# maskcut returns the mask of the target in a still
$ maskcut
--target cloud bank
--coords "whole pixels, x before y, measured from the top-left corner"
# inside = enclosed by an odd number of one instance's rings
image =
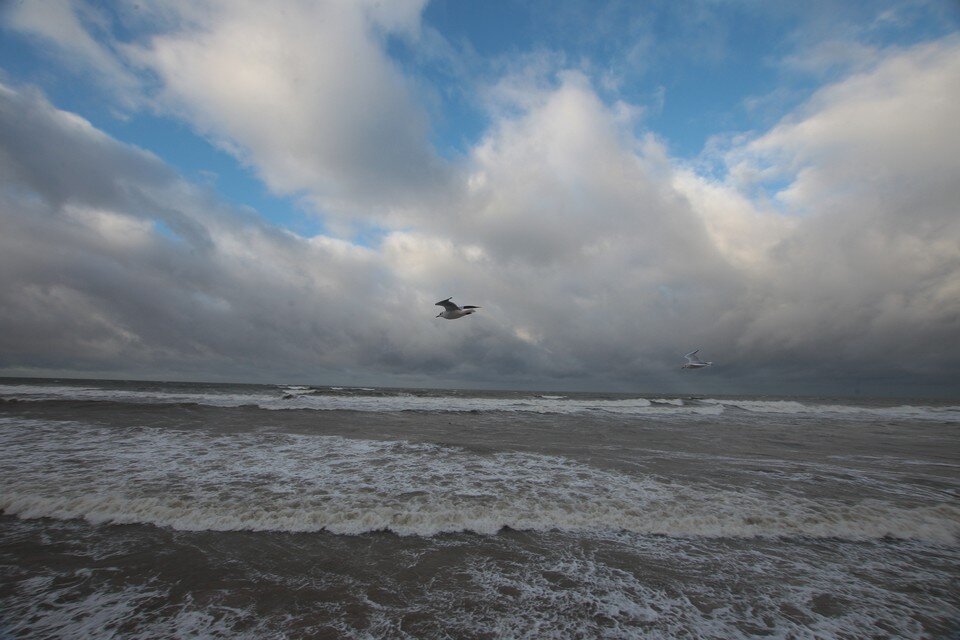
[[[246,164],[276,193],[297,194],[323,215],[380,227],[381,237],[366,245],[333,236],[302,237],[219,200],[215,192],[187,181],[150,152],[121,143],[27,87],[3,86],[0,100],[0,370],[113,372],[258,380],[684,391],[693,383],[679,371],[680,354],[700,346],[724,375],[697,379],[698,390],[849,391],[857,380],[869,380],[885,391],[960,393],[960,155],[960,41],[951,37],[911,47],[891,48],[820,90],[766,131],[733,137],[709,147],[712,174],[670,156],[666,144],[644,128],[642,108],[603,99],[591,75],[572,67],[499,77],[487,87],[489,128],[460,158],[442,159],[431,144],[429,93],[386,52],[394,40],[427,50],[436,40],[420,22],[422,3],[291,3],[277,12],[259,3],[165,4],[164,28],[144,38],[96,48],[80,35],[60,43],[97,65],[108,54],[128,100],[183,120]],[[459,303],[483,305],[483,313],[454,323],[435,319],[434,301],[452,295]],[[42,21],[14,23],[44,38]]]

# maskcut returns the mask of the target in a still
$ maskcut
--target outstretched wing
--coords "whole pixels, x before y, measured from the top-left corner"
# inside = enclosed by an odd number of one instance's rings
[[[684,358],[691,362],[696,362],[700,361],[698,357],[696,355],[699,351],[699,349],[698,349],[684,355]]]
[[[460,307],[454,303],[451,302],[451,298],[447,298],[434,304],[437,306],[442,306],[445,310],[450,311],[455,311],[460,309]]]

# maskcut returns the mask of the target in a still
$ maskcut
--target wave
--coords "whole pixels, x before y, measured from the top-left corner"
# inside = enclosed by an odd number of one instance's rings
[[[946,422],[960,422],[960,406],[926,406],[908,405],[886,406],[872,406],[849,404],[813,402],[803,402],[795,400],[782,400],[718,399],[707,398],[700,400],[703,404],[721,406],[727,409],[736,409],[751,413],[770,414],[780,414],[800,416],[833,415],[852,417],[863,417],[887,419],[907,419],[934,420]]]
[[[338,504],[311,500],[309,496],[277,504],[199,501],[189,502],[164,496],[123,496],[94,493],[81,496],[44,496],[30,493],[6,492],[0,502],[3,513],[24,518],[82,519],[94,524],[147,524],[189,531],[223,531],[328,532],[347,536],[386,531],[403,536],[427,536],[466,532],[491,535],[505,529],[536,531],[598,532],[615,531],[676,537],[735,538],[820,538],[859,541],[882,539],[911,539],[943,544],[955,544],[960,533],[960,510],[945,504],[930,507],[896,508],[881,504],[825,509],[819,504],[819,515],[813,516],[810,506],[797,505],[776,511],[773,504],[762,505],[728,504],[725,510],[709,505],[710,496],[682,509],[657,507],[643,512],[627,502],[609,501],[578,512],[567,501],[537,505],[523,499],[503,500],[495,508],[483,508],[471,503],[469,493],[439,496],[423,493],[423,500],[362,505],[346,499]]]
[[[238,407],[270,401],[279,398],[278,394],[265,392],[207,391],[168,391],[157,389],[127,389],[87,386],[51,385],[14,385],[2,384],[0,388],[0,399],[33,402],[56,400],[75,401],[97,401],[158,404],[193,404],[223,407]]]
[[[626,416],[716,416],[731,411],[753,414],[786,415],[803,418],[822,416],[854,419],[917,420],[960,423],[960,406],[896,405],[878,405],[770,399],[704,398],[594,398],[547,394],[506,394],[499,396],[425,390],[376,389],[369,387],[313,387],[301,385],[284,385],[271,388],[257,387],[242,391],[235,387],[166,390],[161,388],[132,389],[97,386],[75,386],[48,384],[0,384],[0,399],[22,401],[72,400],[156,404],[191,404],[219,407],[253,406],[266,410],[338,410],[368,412],[422,411],[427,412],[510,412],[548,414],[604,413]]]
[[[242,530],[360,534],[377,531],[422,536],[459,532],[494,534],[505,528],[536,531],[627,532],[683,537],[801,537],[867,540],[889,537],[955,544],[960,533],[960,507],[947,503],[908,507],[878,500],[854,502],[808,499],[769,489],[719,489],[603,470],[562,457],[527,453],[479,454],[455,447],[394,441],[357,440],[340,437],[269,434],[215,434],[142,428],[123,431],[75,424],[7,421],[2,427],[6,445],[0,452],[0,510],[22,518],[82,519],[99,524],[143,523],[183,530]]]
[[[380,390],[365,387],[349,388],[319,388],[286,386],[273,391],[250,391],[242,394],[232,391],[196,391],[132,390],[111,388],[45,385],[0,385],[0,398],[28,401],[68,400],[121,402],[155,404],[178,404],[189,403],[219,407],[255,406],[267,410],[340,410],[370,412],[422,411],[427,412],[489,412],[493,411],[550,414],[566,414],[597,412],[624,415],[664,414],[680,409],[689,414],[716,415],[723,411],[721,406],[698,406],[647,400],[643,398],[612,399],[575,399],[564,396],[532,395],[513,395],[502,397],[438,394],[434,392],[413,393],[408,391]]]

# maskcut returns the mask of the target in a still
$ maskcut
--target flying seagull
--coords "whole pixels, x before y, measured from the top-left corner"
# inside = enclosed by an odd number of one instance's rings
[[[480,307],[478,306],[466,305],[462,307],[452,302],[451,301],[451,297],[436,303],[437,306],[441,306],[445,309],[435,317],[441,317],[447,319],[457,319],[476,312]]]
[[[713,365],[712,362],[706,362],[701,360],[696,354],[698,353],[699,349],[698,349],[685,355],[687,362],[680,367],[683,369],[698,369]]]

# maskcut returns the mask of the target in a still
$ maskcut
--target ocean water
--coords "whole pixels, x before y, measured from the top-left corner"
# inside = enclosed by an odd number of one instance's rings
[[[734,398],[48,380],[0,379],[0,638],[959,638],[960,627],[960,402],[817,398]]]

